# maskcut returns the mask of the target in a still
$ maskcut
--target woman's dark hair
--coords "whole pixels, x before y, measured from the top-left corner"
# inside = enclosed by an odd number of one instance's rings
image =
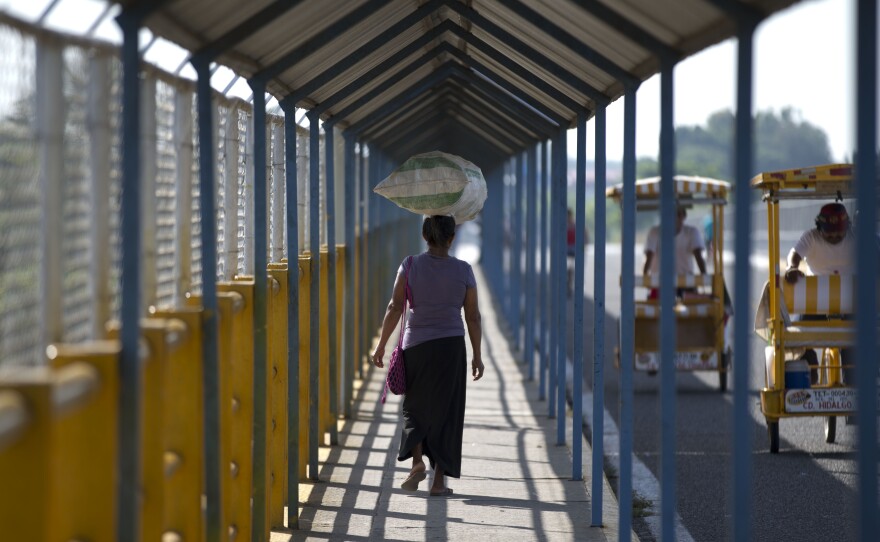
[[[422,234],[429,246],[446,246],[455,234],[455,222],[454,218],[447,216],[436,215],[426,217],[423,223],[422,230]]]

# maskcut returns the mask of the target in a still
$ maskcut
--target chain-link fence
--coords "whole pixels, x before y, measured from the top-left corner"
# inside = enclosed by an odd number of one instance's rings
[[[77,342],[102,336],[107,322],[119,317],[121,269],[121,67],[115,46],[56,34],[4,15],[0,20],[0,334],[0,367],[41,364],[49,341]],[[182,304],[185,293],[201,294],[201,260],[198,119],[193,82],[145,64],[142,77],[141,146],[142,301],[144,306]],[[250,102],[215,94],[217,278],[225,281],[242,274],[253,274],[254,205],[253,112]],[[270,114],[266,118],[267,176],[269,262],[286,258],[284,117]],[[309,131],[297,126],[297,182],[300,250],[309,249],[308,213]],[[321,160],[322,202],[325,170],[322,143]]]

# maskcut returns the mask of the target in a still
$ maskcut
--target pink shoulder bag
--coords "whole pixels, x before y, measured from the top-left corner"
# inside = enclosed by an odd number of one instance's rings
[[[405,327],[405,323],[407,315],[407,303],[412,304],[411,300],[412,296],[408,283],[408,274],[412,264],[412,256],[409,256],[404,266],[405,274],[405,297],[398,339],[398,343],[391,355],[385,385],[381,399],[381,403],[385,403],[388,389],[395,395],[401,395],[406,393],[406,376],[402,343]]]

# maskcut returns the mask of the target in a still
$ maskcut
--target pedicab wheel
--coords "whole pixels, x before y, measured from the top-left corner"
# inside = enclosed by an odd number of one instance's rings
[[[824,418],[824,423],[825,443],[834,443],[836,438],[836,433],[837,417],[833,416],[829,416]]]
[[[772,422],[768,421],[767,423],[768,433],[770,444],[770,453],[775,454],[779,454],[779,422],[777,421]]]

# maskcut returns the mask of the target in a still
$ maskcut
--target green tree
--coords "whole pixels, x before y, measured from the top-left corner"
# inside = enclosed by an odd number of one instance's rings
[[[772,111],[759,112],[754,118],[754,139],[755,149],[753,175],[760,172],[817,165],[831,162],[831,154],[827,136],[821,128],[801,119],[796,111],[789,107],[781,110],[778,114]],[[711,114],[704,126],[681,126],[676,129],[676,173],[703,176],[733,180],[734,170],[733,163],[735,115],[728,109]],[[658,175],[659,167],[655,158],[643,157],[637,162],[638,177]]]

